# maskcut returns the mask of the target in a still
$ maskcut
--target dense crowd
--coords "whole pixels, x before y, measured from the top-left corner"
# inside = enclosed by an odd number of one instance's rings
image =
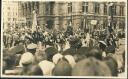
[[[111,31],[108,29],[103,30],[105,31],[100,32],[94,31],[90,34],[89,30],[84,31],[80,29],[74,32],[72,28],[70,27],[69,26],[65,32],[61,31],[58,31],[48,32],[39,28],[36,31],[32,32],[31,29],[22,29],[11,31],[7,31],[3,33],[3,47],[4,45],[3,54],[3,74],[8,75],[27,75],[52,76],[50,75],[57,76],[118,76],[119,72],[124,72],[125,64],[125,50],[122,55],[123,59],[123,61],[119,65],[117,60],[115,57],[116,50],[118,50],[120,43],[120,39],[124,38],[124,36],[123,32],[117,32]]]

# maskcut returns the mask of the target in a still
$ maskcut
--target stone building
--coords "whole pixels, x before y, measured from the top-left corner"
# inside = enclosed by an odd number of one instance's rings
[[[13,1],[4,1],[6,0],[2,1],[2,14],[3,18],[2,16],[3,24],[3,29],[8,29],[6,28],[10,29],[10,27],[14,27],[14,28],[18,26],[18,19],[20,18],[19,13],[19,6],[18,8],[19,4],[20,3]]]
[[[22,2],[22,13],[26,18],[26,25],[29,27],[33,26],[32,25],[32,11],[35,10],[37,11],[37,15],[38,25],[42,28],[46,28],[46,27],[50,29],[62,30],[66,29],[69,24],[71,24],[71,25],[75,31],[77,28],[86,29],[91,29],[89,30],[98,29],[103,29],[108,26],[108,18],[109,16],[113,16],[112,23],[114,28],[123,28],[124,30],[125,24],[125,18],[126,4],[123,2],[113,2],[113,3],[112,7],[109,6],[110,2],[57,2],[59,1],[55,2],[54,1],[50,2],[46,1],[48,2]],[[94,22],[97,24],[95,25],[91,24]]]

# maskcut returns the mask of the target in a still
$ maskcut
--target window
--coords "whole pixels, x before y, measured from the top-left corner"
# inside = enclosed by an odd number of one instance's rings
[[[22,11],[24,17],[24,5],[22,5],[22,9],[23,13]]]
[[[10,10],[10,7],[8,7],[8,10]]]
[[[70,3],[72,2],[68,3],[68,13],[71,13],[72,11],[72,3]]]
[[[29,1],[28,5],[30,13],[31,13],[31,3]]]
[[[86,12],[88,12],[88,2],[86,2]]]
[[[54,24],[54,21],[52,20],[48,20],[47,22],[47,26],[45,26],[49,29],[52,29]]]
[[[39,2],[36,2],[36,9],[38,15],[39,12]]]
[[[82,5],[82,12],[85,12],[85,2],[83,2]]]
[[[15,21],[15,18],[13,18],[13,21]]]
[[[11,18],[8,18],[8,20],[9,22]]]
[[[36,2],[32,2],[32,7],[34,11],[35,3]]]
[[[82,5],[82,12],[88,12],[88,2],[83,2]]]
[[[124,14],[124,6],[120,6],[120,16],[123,16]]]
[[[116,6],[115,4],[112,8],[112,11],[113,15],[116,15]]]
[[[50,15],[52,15],[53,14],[54,2],[50,2],[49,11]]]
[[[104,15],[107,15],[107,6],[108,5],[104,4]]]
[[[95,14],[96,13],[99,13],[99,9],[100,7],[99,3],[95,3],[94,6],[95,4],[94,9]]]

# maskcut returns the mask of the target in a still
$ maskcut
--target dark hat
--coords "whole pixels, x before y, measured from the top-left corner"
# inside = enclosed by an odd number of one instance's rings
[[[52,60],[53,55],[54,55],[59,52],[58,51],[57,49],[53,47],[48,47],[50,48],[47,48],[46,47],[45,52],[48,58],[48,60]]]

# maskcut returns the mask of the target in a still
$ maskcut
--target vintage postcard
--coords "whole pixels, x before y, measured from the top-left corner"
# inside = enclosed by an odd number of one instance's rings
[[[95,78],[126,79],[127,77],[127,0],[69,0],[2,0],[1,15],[1,54],[0,52],[1,59],[0,64],[1,73],[1,77],[7,77],[11,78],[15,77],[20,78],[18,77],[27,78],[46,78],[44,77],[51,78],[91,78]]]

